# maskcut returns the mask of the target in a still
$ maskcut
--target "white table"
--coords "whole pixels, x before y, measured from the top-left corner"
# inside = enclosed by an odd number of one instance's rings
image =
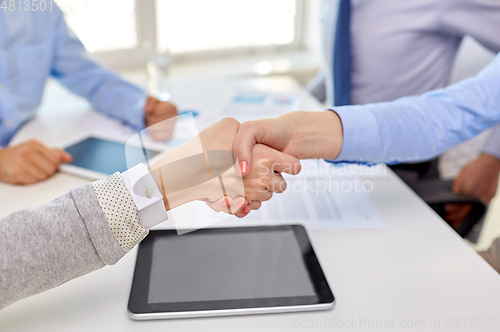
[[[391,172],[388,178],[373,180],[375,185],[371,195],[387,226],[386,230],[368,231],[309,231],[312,242],[337,301],[336,307],[332,311],[215,318],[150,321],[133,321],[128,318],[126,310],[136,253],[135,249],[114,266],[109,266],[46,292],[18,302],[0,311],[0,331],[77,332],[104,331],[291,331],[300,329],[321,330],[460,331],[500,331],[500,276],[469,247],[427,206],[400,180]],[[35,136],[50,144],[63,144],[79,131],[75,126],[77,119],[89,109],[87,104],[52,88],[49,92],[39,118],[23,128],[15,140],[19,141]],[[181,102],[204,113],[221,106],[238,86],[289,91],[299,88],[289,76],[241,81],[192,81],[178,82],[174,93]],[[85,184],[87,180],[64,174],[58,174],[49,180],[29,187],[0,184],[0,217],[24,207],[46,203],[68,191],[72,187]],[[322,107],[308,96],[304,102],[303,109],[317,110]],[[474,323],[476,327],[482,323],[483,328],[471,328]]]

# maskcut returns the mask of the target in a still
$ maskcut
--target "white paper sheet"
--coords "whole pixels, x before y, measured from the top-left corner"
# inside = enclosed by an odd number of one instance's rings
[[[303,96],[301,92],[291,93],[273,93],[247,90],[243,90],[236,93],[225,108],[221,110],[220,116],[225,117],[229,116],[235,118],[241,122],[256,119],[274,117],[290,112],[298,110],[303,100]]]
[[[288,181],[289,187],[294,189],[281,194],[275,194],[271,200],[263,203],[261,209],[251,212],[247,217],[240,219],[233,217],[227,218],[216,224],[216,226],[264,225],[287,224],[298,223],[303,224],[310,229],[382,229],[386,227],[368,193],[361,190],[357,193],[354,189],[355,185],[352,181],[342,181],[344,189],[353,188],[345,193],[340,187],[339,191],[334,190],[330,191],[314,190],[321,180],[300,181]]]
[[[271,200],[264,202],[259,210],[251,211],[247,217],[240,219],[221,212],[217,213],[210,209],[202,202],[192,202],[170,211],[175,219],[189,218],[190,222],[196,224],[197,220],[201,225],[208,220],[217,227],[254,226],[288,224],[302,224],[309,229],[384,229],[386,225],[377,210],[369,194],[363,188],[363,180],[330,179],[327,183],[323,178],[315,179],[307,179],[287,180],[288,186],[286,191],[281,194],[275,194]],[[365,189],[372,188],[365,185]]]
[[[376,179],[386,178],[388,172],[387,165],[383,164],[372,165],[368,165],[352,163],[331,163],[321,159],[313,159],[311,160],[301,160],[302,170],[298,175],[288,178],[291,180],[300,178],[300,179],[313,177],[340,178],[346,179],[347,178],[360,178],[364,179],[371,178],[378,178]]]

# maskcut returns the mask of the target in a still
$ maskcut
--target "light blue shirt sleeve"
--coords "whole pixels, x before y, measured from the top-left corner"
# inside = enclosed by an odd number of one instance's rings
[[[389,164],[427,160],[440,154],[455,145],[471,138],[500,122],[500,54],[476,76],[445,88],[432,91],[419,96],[406,97],[390,102],[353,106],[336,107],[332,109],[339,115],[343,126],[344,143],[340,155],[333,161],[364,162],[378,163],[384,162]]]
[[[137,130],[145,128],[144,110],[147,95],[143,90],[121,78],[115,73],[98,64],[86,51],[83,45],[68,27],[59,8],[54,7],[54,11],[58,11],[54,26],[53,59],[51,70],[51,75],[73,92],[89,100],[96,109],[110,116],[123,121]]]

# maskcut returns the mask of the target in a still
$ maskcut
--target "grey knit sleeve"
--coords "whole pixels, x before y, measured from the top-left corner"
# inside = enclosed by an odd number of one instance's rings
[[[113,185],[117,186],[117,174],[103,181],[79,187],[47,204],[18,211],[0,220],[0,309],[18,300],[44,291],[107,265],[116,263],[132,247],[147,235],[147,230],[143,229],[138,220],[138,212],[130,197],[118,173],[119,178],[118,187],[110,189]],[[125,207],[128,211],[119,211],[120,207]]]

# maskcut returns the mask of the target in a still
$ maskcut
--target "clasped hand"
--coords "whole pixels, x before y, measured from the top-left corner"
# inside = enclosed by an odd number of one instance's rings
[[[251,209],[258,209],[264,201],[271,199],[273,193],[282,193],[286,188],[286,183],[281,174],[282,172],[294,175],[299,173],[301,167],[299,159],[295,157],[262,144],[256,144],[252,150],[252,164],[241,167],[236,155],[232,153],[234,142],[241,124],[233,118],[225,118],[201,131],[197,136],[184,144],[168,152],[157,161],[151,165],[151,173],[157,184],[162,190],[166,206],[171,209],[191,201],[200,200],[206,202],[214,211],[222,211],[242,217],[249,213]]]

